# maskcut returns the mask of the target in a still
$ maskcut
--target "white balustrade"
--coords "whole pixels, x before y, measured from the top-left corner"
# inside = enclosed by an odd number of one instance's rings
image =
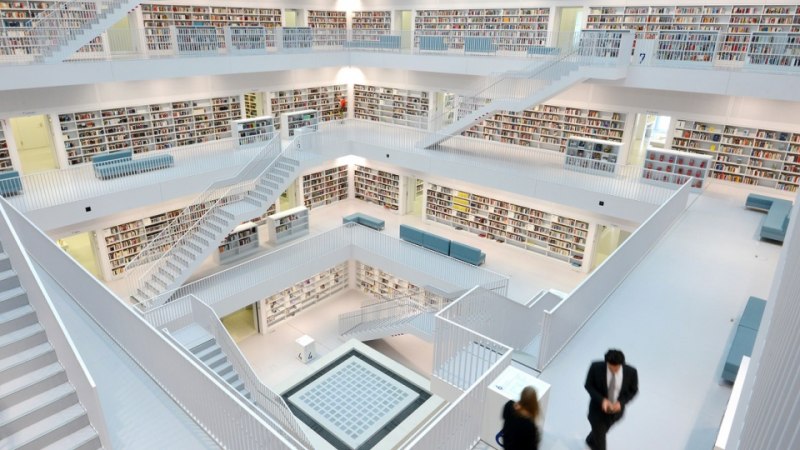
[[[601,306],[667,231],[687,207],[690,189],[689,181],[677,191],[606,259],[565,298],[552,309],[545,311],[537,370],[543,370]]]

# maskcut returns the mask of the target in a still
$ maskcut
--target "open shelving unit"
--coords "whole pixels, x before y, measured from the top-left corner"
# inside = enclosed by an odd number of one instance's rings
[[[39,16],[49,14],[53,9],[58,11],[59,28],[68,28],[79,29],[88,22],[97,18],[97,3],[92,1],[71,1],[65,0],[51,1],[16,1],[0,1],[0,56],[36,55],[41,54],[40,44],[34,44],[26,32],[31,29],[34,19]],[[78,50],[78,54],[93,53],[104,51],[103,39],[99,36],[91,40],[89,44],[85,45]]]
[[[10,157],[10,153],[7,139],[2,124],[0,124],[0,173],[5,172],[12,171],[14,168]]]
[[[344,262],[321,272],[274,294],[262,300],[262,310],[265,315],[265,323],[268,328],[272,327],[321,301],[330,297],[348,288],[348,263]]]
[[[269,242],[276,244],[281,244],[298,238],[308,234],[310,230],[308,209],[304,206],[299,206],[288,210],[277,213],[267,217],[266,224],[268,230]]]
[[[437,306],[443,305],[444,299],[443,297],[413,284],[408,281],[377,268],[370,266],[359,261],[356,261],[355,274],[356,285],[357,289],[364,293],[380,299],[386,299],[400,297],[405,297],[414,300],[422,307]]]
[[[658,40],[656,48],[657,60],[674,62],[678,61],[690,63],[713,63],[714,58],[719,37],[719,32],[715,31],[683,31],[659,31],[657,38]]]
[[[691,178],[691,188],[696,189],[704,189],[705,181],[711,162],[711,157],[706,155],[693,154],[666,149],[651,148],[646,151],[642,177],[645,181],[661,183],[682,185]]]
[[[379,35],[391,34],[391,11],[354,11],[351,21],[352,39],[360,41],[377,41]]]
[[[426,214],[427,219],[459,229],[465,229],[482,237],[486,237],[566,262],[575,267],[583,266],[589,231],[589,223],[584,221],[472,193],[433,184],[429,184],[427,189]]]
[[[465,37],[489,37],[499,51],[516,52],[527,52],[530,46],[547,46],[550,8],[505,8],[417,10],[414,20],[415,47],[419,46],[419,36],[443,36],[448,49],[460,50],[464,48]]]
[[[347,199],[349,194],[348,183],[349,165],[342,165],[328,169],[303,175],[302,179],[303,195],[305,207],[310,209],[331,204],[343,200]]]
[[[748,63],[753,65],[783,67],[788,66],[795,67],[800,66],[800,33],[762,33],[752,33],[752,39],[748,51]],[[800,22],[800,15],[797,20]]]
[[[259,248],[259,238],[257,226],[254,222],[246,222],[236,227],[220,244],[216,255],[218,263],[223,264],[236,260],[246,255],[255,251]]]
[[[369,120],[421,129],[428,129],[430,105],[428,92],[422,91],[356,84],[354,88],[354,118]]]
[[[140,4],[146,43],[148,50],[153,51],[171,50],[170,27],[212,27],[216,29],[217,41],[224,48],[224,27],[258,27],[271,29],[280,27],[282,22],[281,9],[277,8],[260,8],[196,5],[144,4]]]
[[[626,113],[549,105],[538,105],[534,108],[518,112],[501,111],[477,124],[462,133],[464,136],[529,147],[535,147],[564,152],[569,137],[587,137],[622,142],[625,130]]]
[[[347,85],[343,84],[335,84],[337,85],[320,86],[271,92],[270,97],[271,112],[273,116],[277,117],[286,112],[309,109],[313,109],[319,112],[319,120],[323,122],[336,119],[341,117],[338,99],[342,96],[347,96]]]
[[[89,163],[93,155],[105,152],[132,148],[135,154],[206,142],[231,137],[231,120],[242,118],[239,96],[231,96],[143,105],[64,113],[58,114],[63,143],[69,165]]]
[[[593,171],[603,174],[614,174],[616,171],[617,163],[622,145],[621,143],[588,138],[581,138],[573,137],[568,139],[566,151],[565,168],[567,169],[583,171],[587,169]]]
[[[675,150],[712,156],[709,175],[714,178],[727,181],[768,187],[795,192],[800,184],[800,133],[764,129],[680,119],[675,121],[671,145]]]
[[[400,200],[400,176],[393,173],[358,165],[355,167],[354,176],[354,180],[355,198],[376,204],[395,211],[399,210]]]
[[[273,137],[275,130],[273,116],[262,116],[245,119],[234,120],[232,125],[235,135],[238,139],[237,144],[241,146],[249,145],[268,141]]]
[[[306,109],[308,110],[292,111],[281,114],[281,131],[283,139],[288,139],[294,136],[299,129],[305,129],[305,131],[316,131],[319,120],[319,112],[312,109]]]
[[[307,10],[307,20],[308,26],[314,30],[313,46],[318,47],[331,47],[342,46],[347,37],[347,19],[345,11],[337,11]]]

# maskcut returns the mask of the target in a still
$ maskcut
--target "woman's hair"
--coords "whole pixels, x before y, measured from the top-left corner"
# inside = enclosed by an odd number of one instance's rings
[[[530,415],[531,419],[537,419],[539,412],[539,405],[537,397],[537,393],[534,387],[530,386],[526,386],[523,390],[520,396],[520,399],[518,403],[521,408]]]

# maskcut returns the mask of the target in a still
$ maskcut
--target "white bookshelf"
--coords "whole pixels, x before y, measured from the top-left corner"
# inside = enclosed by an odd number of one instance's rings
[[[275,130],[273,116],[261,116],[245,119],[234,120],[232,123],[233,132],[239,146],[244,146],[268,141],[273,137]]]
[[[73,165],[91,162],[91,156],[105,152],[132,148],[135,154],[206,142],[231,137],[231,120],[242,118],[239,96],[231,96],[143,105],[128,106],[98,110],[89,110],[57,114],[68,164]]]
[[[711,162],[711,157],[706,155],[693,154],[666,149],[651,148],[646,149],[642,178],[646,181],[651,182],[682,185],[691,178],[691,187],[695,189],[701,189],[705,187],[706,179]]]
[[[800,33],[760,33],[753,33],[750,45],[748,49],[748,57],[747,62],[751,65],[785,67],[787,66],[794,67],[800,66]],[[797,21],[800,22],[800,16]]]
[[[266,328],[272,327],[321,301],[330,297],[348,288],[348,263],[345,262],[325,270],[268,297],[263,300],[262,309],[265,319]]]
[[[482,8],[480,9],[455,9],[417,10],[414,21],[415,48],[419,46],[419,36],[444,36],[445,42],[449,49],[460,50],[464,49],[464,38],[469,37],[489,37],[500,51],[515,52],[526,52],[530,46],[543,46],[547,45],[550,8]]]
[[[220,243],[216,257],[218,263],[223,264],[236,260],[259,249],[259,237],[256,223],[252,222],[246,222],[238,226]]]
[[[391,11],[354,11],[351,21],[352,39],[361,41],[378,40],[377,36],[391,34]]]
[[[502,242],[563,261],[577,267],[583,266],[589,231],[589,223],[584,221],[489,197],[434,184],[429,184],[427,189],[426,214],[427,219],[459,229],[465,229],[480,236]]]
[[[400,200],[400,176],[397,174],[364,166],[359,165],[355,167],[354,176],[354,188],[355,198],[361,200],[373,203],[395,211],[399,210]]]
[[[11,158],[7,139],[2,124],[0,124],[0,173],[14,170]]]
[[[267,217],[266,224],[268,230],[270,243],[281,244],[301,237],[309,233],[309,218],[308,209],[304,206],[299,206],[288,210],[277,213]]]
[[[564,152],[569,137],[587,137],[622,142],[624,136],[626,121],[626,114],[618,112],[550,105],[539,105],[534,108],[518,112],[510,112],[502,111],[484,120],[462,133],[464,136],[529,147],[535,147]]]
[[[316,131],[319,120],[319,112],[312,109],[305,110],[285,112],[281,114],[281,135],[283,139],[289,139],[294,136],[299,129],[303,129],[307,132],[312,131]]]
[[[738,183],[762,186],[795,192],[800,184],[800,134],[786,131],[780,131],[733,125],[678,119],[675,124],[672,136],[671,147],[675,150],[712,156],[709,174],[712,178]]]
[[[303,175],[302,179],[303,195],[305,207],[310,209],[335,203],[347,199],[349,194],[348,183],[349,165],[342,165],[328,169]]]
[[[356,261],[355,274],[356,285],[357,289],[364,293],[380,299],[386,299],[400,297],[404,297],[415,301],[422,307],[431,307],[436,306],[441,307],[444,302],[444,297],[426,290],[408,281],[391,274],[378,268]]]
[[[583,138],[571,137],[567,142],[565,164],[565,168],[575,170],[583,171],[587,169],[593,171],[603,174],[612,174],[616,172],[618,158],[622,147],[621,143],[611,141],[587,138]]]
[[[658,61],[669,61],[671,64],[677,62],[683,62],[695,64],[700,63],[712,64],[714,59],[717,44],[719,37],[719,32],[715,31],[701,31],[660,31],[657,37],[657,41],[656,53]]]
[[[313,43],[315,47],[333,47],[342,46],[347,37],[347,19],[345,11],[339,11],[307,10],[307,20],[308,26],[314,30],[314,41]]]
[[[163,51],[172,49],[172,43],[170,37],[170,27],[212,27],[216,30],[217,40],[220,46],[224,47],[224,27],[260,27],[270,29],[280,27],[282,22],[281,9],[275,8],[263,8],[197,5],[145,4],[141,4],[140,8],[145,37],[145,43],[149,51]]]
[[[428,92],[422,91],[356,84],[354,88],[354,118],[369,120],[427,130],[430,107],[429,96]]]
[[[319,120],[323,122],[336,119],[341,117],[338,99],[343,96],[347,96],[347,85],[343,84],[335,84],[337,85],[318,86],[270,92],[270,98],[271,112],[273,116],[277,117],[286,112],[311,109],[315,110],[319,112]]]

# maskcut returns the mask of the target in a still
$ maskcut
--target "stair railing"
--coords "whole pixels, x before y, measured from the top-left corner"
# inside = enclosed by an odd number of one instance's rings
[[[137,288],[143,285],[169,256],[172,251],[184,244],[189,237],[201,226],[208,222],[211,217],[217,210],[231,202],[237,201],[245,197],[254,187],[258,180],[268,174],[282,157],[297,156],[309,134],[299,132],[284,150],[278,136],[269,143],[267,151],[262,153],[262,157],[257,159],[257,163],[248,166],[242,173],[242,181],[232,186],[191,226],[185,232],[172,246],[150,265],[146,272],[138,278]],[[148,299],[137,299],[140,304],[145,300],[143,307],[148,308],[155,303],[164,304],[169,298],[159,298],[159,302],[154,302],[155,297]],[[134,288],[130,293],[136,292]],[[277,199],[280,193],[276,194]]]
[[[246,389],[252,395],[254,403],[263,410],[266,415],[280,425],[276,430],[287,435],[288,440],[297,440],[306,448],[311,449],[313,446],[301,428],[296,418],[283,398],[277,393],[273,391],[261,381],[212,308],[201,301],[192,294],[180,300],[189,299],[194,322],[202,327],[212,335],[243,382]]]
[[[547,86],[582,65],[611,66],[629,64],[629,57],[633,42],[633,35],[628,30],[583,30],[577,43],[561,54],[548,57],[521,70],[507,72],[485,79],[473,94],[462,96],[458,103],[456,118],[451,121],[444,118],[449,112],[445,111],[432,119],[432,123],[449,125],[486,106],[493,101],[510,101],[521,100],[542,88]],[[520,106],[516,107],[526,107],[530,105]]]
[[[156,235],[150,239],[141,251],[130,261],[124,267],[124,272],[127,276],[133,268],[157,260],[163,253],[167,252],[176,241],[175,235],[183,230],[188,229],[185,224],[199,219],[203,216],[202,211],[198,209],[197,205],[209,205],[208,209],[224,197],[224,193],[228,192],[231,185],[248,179],[247,175],[253,171],[256,166],[260,168],[264,161],[275,159],[280,152],[280,136],[276,133],[236,174],[228,178],[210,183],[201,194],[193,200]]]
[[[357,310],[338,315],[339,331],[340,336],[348,334],[363,324],[379,321],[392,321],[386,326],[391,326],[396,325],[399,320],[406,319],[421,313],[428,312],[435,312],[434,308],[423,304],[419,297],[420,293],[425,293],[421,290],[395,297],[390,297],[382,296],[383,300],[375,303],[371,303],[361,307]]]
[[[122,4],[123,0],[106,1],[100,0],[69,0],[59,3],[55,3],[56,7],[51,9],[47,12],[31,19],[29,27],[26,27],[25,35],[32,49],[37,47],[45,49],[38,57],[50,55],[56,50],[84,32],[86,24],[97,21],[104,15],[107,10],[118,7]],[[88,4],[97,4],[97,10],[87,10],[83,8]],[[87,35],[87,40],[93,37]]]

